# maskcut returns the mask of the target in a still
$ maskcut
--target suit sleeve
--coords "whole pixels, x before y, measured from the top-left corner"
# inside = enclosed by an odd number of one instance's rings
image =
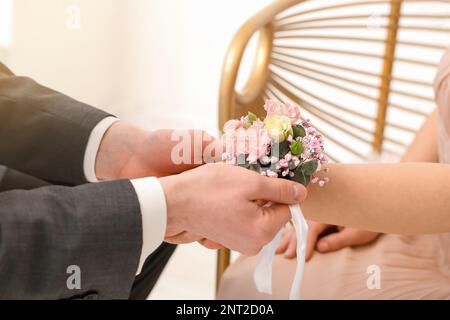
[[[43,86],[28,78],[2,74],[0,76],[0,163],[6,166],[16,170],[56,184],[73,185],[79,185],[87,182],[84,174],[83,165],[84,155],[90,134],[94,128],[101,120],[110,115],[106,113]]]
[[[142,247],[142,221],[138,199],[130,181],[116,181],[72,187],[49,186],[29,191],[10,191],[0,193],[0,299],[58,299],[92,297],[103,299],[126,299],[129,295],[138,265]],[[74,266],[80,270],[79,289],[71,286],[71,271]]]
[[[47,182],[32,176],[27,175],[17,171],[0,166],[0,193],[2,192],[14,190],[30,190],[51,185]]]

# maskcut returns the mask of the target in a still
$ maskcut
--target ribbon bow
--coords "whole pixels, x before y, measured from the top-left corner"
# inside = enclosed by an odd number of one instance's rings
[[[306,247],[308,232],[308,226],[299,204],[289,206],[297,238],[297,265],[295,275],[289,297],[290,300],[300,300],[300,294],[305,262]],[[259,292],[263,293],[272,294],[272,266],[275,253],[281,239],[283,229],[281,229],[272,241],[262,249],[261,254],[255,269],[254,276],[254,281]]]

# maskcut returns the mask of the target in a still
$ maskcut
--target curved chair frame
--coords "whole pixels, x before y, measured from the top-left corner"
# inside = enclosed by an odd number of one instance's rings
[[[410,14],[402,12],[402,7],[407,3],[430,3],[430,0],[356,0],[304,10],[298,13],[284,13],[289,9],[307,2],[312,3],[316,0],[278,0],[269,5],[245,23],[233,38],[224,62],[219,101],[219,125],[221,129],[227,120],[238,117],[250,110],[260,114],[264,99],[269,97],[295,102],[307,110],[316,117],[333,125],[345,133],[349,133],[361,141],[370,145],[374,152],[380,154],[387,151],[383,144],[387,141],[406,148],[406,144],[386,135],[386,127],[390,126],[396,129],[414,134],[417,129],[390,123],[387,116],[389,108],[400,110],[425,118],[429,112],[414,109],[389,101],[392,94],[402,95],[410,99],[433,104],[433,99],[410,91],[402,91],[394,88],[391,82],[396,81],[418,86],[431,87],[432,83],[415,79],[406,79],[395,76],[393,70],[396,62],[408,63],[436,69],[437,64],[417,59],[406,58],[396,55],[396,49],[399,44],[414,47],[444,51],[447,46],[416,41],[407,41],[399,39],[398,34],[400,29],[421,32],[443,33],[448,36],[450,30],[431,26],[412,25],[402,26],[400,21],[404,18],[425,19],[446,19],[444,14]],[[305,77],[348,93],[370,99],[376,104],[376,114],[369,119],[375,124],[371,130],[336,114],[332,116],[318,106],[304,100],[295,93],[295,89],[301,89],[294,83],[273,72],[270,65],[287,70],[297,70]],[[335,28],[360,29],[367,26],[356,24],[345,24],[346,19],[367,18],[366,14],[333,15],[329,17],[308,18],[308,14],[329,10],[350,9],[370,5],[389,5],[388,14],[381,16],[387,22],[382,26],[386,31],[383,40],[366,37],[290,34],[291,30],[327,30]],[[303,57],[303,61],[311,62],[316,66],[327,67],[374,77],[378,79],[378,86],[341,77],[323,70],[300,65],[296,63],[300,58],[292,54],[292,50],[303,50],[359,56],[381,60],[381,70],[375,73],[359,70],[351,66],[339,66],[329,62],[314,60]],[[360,53],[349,50],[338,50],[290,45],[274,45],[275,38],[291,39],[300,41],[310,38],[339,41],[362,41],[374,43],[381,43],[384,47],[384,52],[381,56],[371,52]],[[252,71],[242,90],[238,91],[236,85],[240,66],[248,43],[256,33],[260,34]],[[377,94],[373,97],[319,77],[319,75],[349,82],[376,90]],[[217,268],[217,287],[225,270],[230,263],[230,250],[224,249],[218,253]],[[327,103],[340,111],[350,113],[363,118],[370,118],[357,111],[330,101],[323,97],[307,93],[315,99]],[[367,157],[348,149],[363,160]],[[327,137],[339,146],[339,142]],[[333,155],[329,155],[332,160],[337,159]],[[370,136],[364,139],[363,134]],[[349,126],[357,131],[349,130]],[[344,24],[336,23],[343,20]]]

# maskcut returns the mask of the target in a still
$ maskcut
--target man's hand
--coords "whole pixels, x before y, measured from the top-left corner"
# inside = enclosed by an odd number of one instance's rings
[[[309,231],[307,243],[306,261],[308,261],[312,258],[315,248],[318,252],[325,253],[336,251],[346,247],[354,247],[369,244],[375,241],[380,235],[379,233],[344,227],[337,227],[312,221],[309,221]],[[292,259],[296,257],[296,251],[297,241],[295,232],[292,228],[288,228],[284,234],[277,250],[277,254],[284,254],[285,258]]]
[[[122,121],[117,121],[106,132],[101,142],[96,160],[96,175],[99,180],[136,179],[150,176],[161,177],[176,174],[196,167],[207,162],[219,161],[223,146],[220,140],[214,138],[205,132],[200,130],[161,130],[150,132],[141,129]],[[197,241],[209,249],[220,249],[222,246],[200,236],[186,232],[183,232],[165,241],[175,244],[188,243]],[[179,142],[180,136],[188,137],[189,162],[176,165],[171,157],[173,149]]]
[[[215,149],[207,146],[221,147],[218,142],[205,132],[198,130],[182,131],[184,135],[189,137],[188,142],[189,161],[181,164],[175,164],[171,157],[173,148],[181,141],[173,141],[172,136],[173,130],[162,130],[150,132],[141,129],[121,121],[117,121],[108,129],[103,138],[97,155],[95,172],[99,180],[133,179],[151,176],[159,177],[176,174],[196,167],[210,160],[203,157],[207,148],[211,150],[208,154],[215,158]],[[179,139],[179,134],[174,137]],[[220,151],[216,152],[219,156]]]
[[[293,204],[301,202],[305,199],[307,192],[306,188],[299,184],[288,180],[267,178],[249,170],[229,165],[219,164],[209,164],[178,175],[160,178],[166,197],[168,212],[166,239],[169,240],[186,232],[189,241],[193,240],[210,239],[204,241],[206,246],[222,245],[246,255],[253,255],[258,253],[262,247],[271,241],[279,229],[290,220],[290,212],[288,206],[282,204]],[[277,204],[267,207],[259,204],[265,201],[271,201]]]

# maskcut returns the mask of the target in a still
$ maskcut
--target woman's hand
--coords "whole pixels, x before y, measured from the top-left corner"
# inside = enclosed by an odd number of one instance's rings
[[[325,253],[336,251],[344,248],[365,245],[373,242],[381,235],[378,233],[352,228],[340,227],[309,221],[309,231],[307,243],[306,261],[308,261],[312,258],[315,248],[318,252]],[[283,254],[288,259],[292,259],[296,257],[296,253],[297,241],[295,231],[292,227],[288,227],[284,234],[277,250],[277,254]]]

